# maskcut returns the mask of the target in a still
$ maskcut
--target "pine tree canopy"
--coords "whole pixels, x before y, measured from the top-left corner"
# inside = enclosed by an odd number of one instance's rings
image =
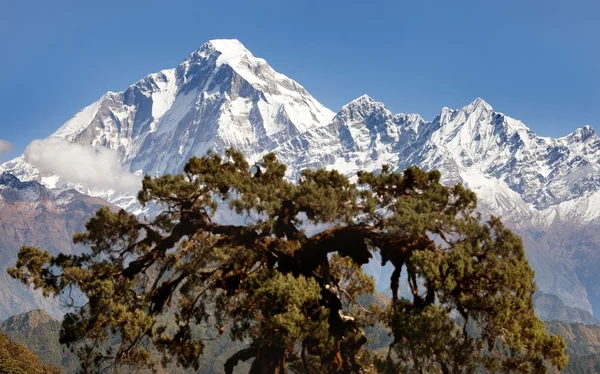
[[[163,364],[173,362],[197,370],[206,341],[198,337],[197,330],[209,328],[248,345],[225,361],[224,372],[230,374],[241,361],[251,362],[250,374],[383,372],[388,373],[464,373],[489,372],[538,373],[566,366],[565,344],[559,337],[547,334],[533,309],[534,275],[525,256],[522,241],[495,217],[485,219],[476,212],[476,194],[460,185],[446,186],[440,183],[440,173],[412,167],[399,174],[385,167],[377,173],[361,172],[349,179],[335,170],[304,170],[297,182],[285,179],[285,167],[270,153],[252,167],[239,152],[229,150],[222,156],[215,154],[190,159],[181,175],[144,178],[138,198],[142,206],[160,206],[160,213],[150,220],[103,208],[86,224],[87,232],[75,235],[74,241],[90,248],[83,254],[53,256],[39,248],[22,247],[15,267],[8,270],[11,276],[55,296],[78,290],[86,296],[86,304],[77,306],[63,320],[60,341],[79,354],[83,372],[111,371],[122,364],[154,367],[157,353]],[[376,256],[394,267],[389,285],[392,297],[388,303],[364,303],[375,290],[374,280],[360,268]],[[383,325],[391,336],[391,345],[382,356],[367,349],[366,326]]]

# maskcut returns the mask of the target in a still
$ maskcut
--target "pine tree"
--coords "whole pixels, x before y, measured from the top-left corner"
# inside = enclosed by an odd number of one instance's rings
[[[495,217],[485,220],[476,213],[476,196],[461,185],[442,186],[439,171],[426,172],[414,167],[397,174],[386,167],[379,173],[359,172],[354,183],[336,171],[305,170],[296,184],[285,179],[285,167],[271,153],[251,167],[240,153],[228,149],[223,157],[215,154],[189,160],[182,175],[145,178],[138,199],[143,206],[159,205],[162,212],[150,221],[103,207],[86,225],[87,232],[75,235],[74,241],[90,247],[85,254],[53,256],[37,248],[22,247],[15,267],[8,270],[12,277],[41,289],[47,296],[64,294],[78,288],[87,298],[87,303],[64,317],[60,341],[78,352],[84,372],[95,372],[123,365],[155,365],[150,350],[159,350],[164,364],[172,361],[197,370],[205,342],[196,333],[198,326],[210,326],[248,345],[225,362],[224,373],[231,373],[238,362],[252,360],[250,374],[283,374],[290,369],[308,372],[349,373],[367,372],[472,373],[478,370],[510,372],[545,372],[549,366],[566,366],[565,344],[559,337],[548,335],[533,309],[534,280],[520,240]],[[384,263],[390,262],[394,269],[390,282],[393,298],[387,307],[360,304],[360,297],[374,292],[374,281],[360,270],[373,256],[377,252]],[[384,322],[393,338],[387,357],[379,357],[365,350],[365,326]],[[227,224],[214,219],[218,210],[228,210],[243,218],[244,225]],[[401,281],[408,284],[412,295],[406,299],[399,294]],[[309,228],[318,233],[308,235]]]
[[[8,339],[4,334],[0,334],[0,373],[5,374],[58,374],[61,372],[56,368],[48,366],[44,366],[38,357],[23,346],[15,343]]]

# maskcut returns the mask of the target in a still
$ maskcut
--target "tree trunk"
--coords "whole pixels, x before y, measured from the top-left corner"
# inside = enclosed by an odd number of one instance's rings
[[[280,347],[264,347],[259,350],[252,364],[249,374],[286,374],[286,356],[285,349]]]

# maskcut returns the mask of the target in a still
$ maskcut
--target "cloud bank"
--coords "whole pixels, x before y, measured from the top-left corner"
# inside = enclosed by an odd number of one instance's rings
[[[95,148],[91,146],[73,143],[61,138],[49,138],[45,140],[35,140],[29,144],[24,153],[25,160],[43,172],[58,175],[66,181],[77,184],[82,183],[91,188],[112,189],[118,191],[137,191],[140,187],[141,179],[125,170],[120,163],[116,152],[105,147]]]
[[[0,139],[0,155],[10,153],[13,149],[13,147],[11,143],[5,140]]]

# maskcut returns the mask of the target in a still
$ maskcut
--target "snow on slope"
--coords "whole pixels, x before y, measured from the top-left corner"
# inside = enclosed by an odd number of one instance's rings
[[[393,114],[382,105],[365,95],[343,107],[329,125],[312,129],[282,144],[274,150],[290,167],[290,176],[294,177],[304,167],[322,167],[335,168],[350,175],[358,169],[376,169],[387,163],[399,171],[413,164],[428,169],[439,169],[447,183],[463,183],[478,192],[479,198],[496,214],[516,223],[525,220],[545,226],[564,219],[588,222],[600,217],[600,209],[594,215],[595,201],[592,197],[600,190],[600,141],[591,127],[584,127],[563,138],[555,139],[537,136],[521,122],[494,110],[490,105],[480,98],[457,111],[445,107],[433,121],[427,122],[417,115]],[[571,214],[559,213],[566,208]]]
[[[523,237],[530,262],[535,271],[539,289],[559,296],[566,304],[597,313],[600,309],[600,278],[592,268],[600,265],[600,233],[599,142],[595,133],[589,126],[577,130],[568,136],[557,139],[538,137],[522,123],[493,110],[491,106],[481,99],[457,110],[443,108],[439,116],[429,123],[414,115],[392,114],[382,104],[363,96],[346,105],[328,126],[311,130],[283,144],[274,150],[291,166],[290,172],[293,177],[304,167],[319,167],[336,168],[350,175],[360,168],[376,169],[385,163],[400,171],[411,165],[417,165],[426,169],[440,169],[446,183],[463,183],[476,192],[483,212],[499,216]]]
[[[64,138],[72,142],[97,147],[107,147],[118,152],[121,163],[132,172],[155,175],[180,172],[185,162],[193,155],[202,155],[211,149],[219,151],[229,147],[237,148],[250,157],[267,151],[309,129],[327,124],[335,114],[313,98],[300,84],[273,70],[264,59],[257,58],[237,40],[213,40],[205,44],[185,59],[179,66],[152,74],[134,84],[122,92],[108,92],[93,104],[85,108],[51,136]],[[63,179],[41,173],[21,157],[3,164],[2,169],[13,173],[23,180],[38,180],[53,188],[74,187],[84,193],[103,197],[130,206],[134,199],[110,190],[94,190],[84,185],[74,185]]]
[[[60,128],[52,135],[59,137],[64,138],[68,140],[73,140],[74,137],[86,128],[96,115],[104,97],[92,104],[86,107],[76,114],[72,119],[68,121]]]
[[[393,114],[382,104],[365,95],[347,104],[335,115],[316,101],[298,83],[276,72],[262,59],[254,57],[238,40],[215,40],[207,43],[184,60],[178,67],[152,74],[119,93],[109,92],[96,102],[85,108],[52,135],[78,143],[111,148],[118,152],[121,161],[132,173],[157,175],[179,172],[187,159],[194,155],[202,155],[209,149],[221,151],[228,147],[238,148],[251,159],[273,150],[287,164],[290,178],[295,178],[304,167],[334,168],[350,175],[359,169],[377,169],[387,163],[400,170],[412,164],[428,169],[440,169],[447,183],[462,182],[475,190],[486,206],[496,214],[516,224],[525,221],[543,227],[565,220],[584,223],[596,220],[600,215],[594,195],[600,190],[600,141],[592,128],[587,126],[561,138],[538,137],[521,122],[496,111],[482,99],[478,98],[470,104],[456,110],[444,108],[433,121],[427,122],[415,114]],[[56,176],[40,174],[21,157],[4,164],[2,168],[26,180],[36,179],[53,188],[70,185]],[[97,191],[78,184],[79,191],[131,204],[135,200],[112,191]]]
[[[496,111],[481,98],[459,109],[443,108],[435,119],[427,122],[417,114],[393,114],[382,104],[365,95],[347,104],[336,115],[319,103],[298,83],[272,69],[264,59],[257,58],[237,40],[213,40],[203,45],[176,67],[150,75],[121,92],[108,92],[96,102],[85,108],[52,135],[75,143],[112,149],[118,153],[120,162],[132,173],[157,175],[179,172],[191,156],[204,154],[209,150],[222,151],[228,147],[235,147],[253,160],[272,150],[288,165],[288,176],[294,180],[303,168],[327,167],[337,169],[349,175],[360,169],[376,170],[386,163],[399,171],[413,164],[428,169],[440,169],[446,183],[463,182],[477,193],[483,210],[502,217],[512,227],[531,237],[528,245],[535,246],[538,232],[548,232],[559,227],[586,227],[600,224],[600,140],[592,128],[587,126],[558,139],[537,136],[521,122]],[[599,294],[596,308],[600,309],[600,293],[589,288],[575,270],[583,260],[573,257],[577,250],[564,250],[530,247],[535,271],[543,271],[541,288],[547,292],[558,294],[568,303],[590,310],[593,293]],[[85,194],[102,197],[118,205],[139,213],[134,196],[111,190],[97,190],[85,185],[73,185],[59,176],[41,173],[21,156],[0,167],[24,180],[37,180],[49,187],[59,189],[74,187]],[[579,256],[588,260],[589,251]],[[555,270],[560,276],[549,276]],[[575,248],[578,244],[564,243]]]

